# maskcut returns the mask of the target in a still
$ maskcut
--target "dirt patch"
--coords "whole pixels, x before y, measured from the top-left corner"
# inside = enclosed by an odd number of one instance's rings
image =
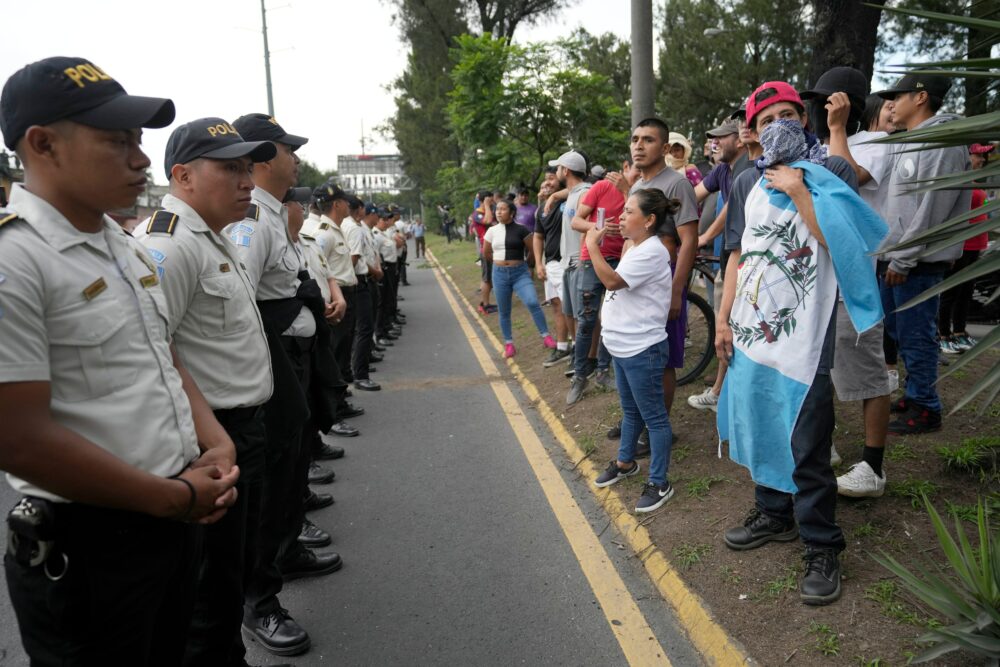
[[[972,437],[1000,435],[1000,404],[979,415],[975,406],[945,420],[942,431],[924,436],[890,439],[886,454],[887,494],[880,499],[838,500],[837,518],[849,542],[843,554],[843,598],[832,606],[813,608],[800,604],[797,589],[801,569],[802,544],[772,544],[751,552],[734,552],[723,546],[723,531],[741,522],[753,503],[753,488],[747,470],[718,455],[714,413],[696,411],[687,405],[688,396],[703,391],[715,377],[714,361],[702,378],[678,389],[671,420],[677,439],[672,454],[670,476],[676,495],[648,526],[653,540],[693,589],[699,593],[728,632],[742,642],[754,659],[764,665],[901,665],[921,649],[914,643],[933,615],[899,587],[898,581],[869,556],[883,550],[907,565],[945,562],[924,511],[910,494],[928,490],[942,514],[948,503],[958,511],[973,505],[978,495],[997,494],[996,484],[982,484],[973,476],[946,471],[937,449]],[[569,383],[562,364],[544,370],[541,363],[548,351],[541,346],[526,309],[515,299],[513,318],[518,363],[581,446],[599,465],[617,455],[617,441],[608,440],[605,433],[620,417],[616,392],[589,388],[586,398],[573,406],[564,405]],[[479,270],[473,243],[445,245],[443,238],[431,237],[427,243],[471,303],[478,303]],[[837,403],[836,447],[844,460],[837,473],[859,460],[864,437],[860,403]],[[954,405],[1000,356],[995,348],[973,369],[942,381],[941,392],[945,405]],[[643,480],[637,476],[613,487],[628,507],[636,501]],[[973,655],[958,654],[932,664],[961,666],[980,664]],[[486,316],[490,327],[498,334],[497,315]]]

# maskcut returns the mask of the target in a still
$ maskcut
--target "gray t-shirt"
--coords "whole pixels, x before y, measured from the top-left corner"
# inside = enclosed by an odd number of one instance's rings
[[[697,200],[694,188],[685,176],[672,169],[666,167],[649,180],[640,179],[631,188],[630,195],[639,190],[648,189],[657,189],[663,192],[668,199],[676,199],[680,201],[680,209],[673,215],[673,222],[669,221],[661,230],[660,235],[672,238],[677,243],[681,243],[676,228],[691,223],[697,223],[699,219]]]
[[[567,198],[563,211],[560,245],[561,265],[565,267],[578,264],[581,248],[582,233],[572,229],[572,220],[575,215],[583,194],[590,189],[591,183],[581,182],[572,188]]]
[[[736,251],[740,250],[742,239],[746,224],[745,215],[745,203],[750,193],[762,175],[757,168],[747,169],[738,175],[734,181],[728,204],[728,208],[725,228],[724,247],[725,251]],[[823,166],[849,185],[854,191],[858,192],[858,185],[856,175],[850,164],[843,158],[836,156],[831,156],[826,159]]]

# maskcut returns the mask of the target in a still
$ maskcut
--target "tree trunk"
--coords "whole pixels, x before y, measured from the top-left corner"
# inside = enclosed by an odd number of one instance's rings
[[[862,71],[869,79],[873,75],[878,28],[881,16],[881,9],[868,7],[860,0],[815,0],[815,47],[810,67],[809,82],[812,86],[825,71],[838,66],[850,66]],[[871,0],[873,4],[884,5],[886,0]]]
[[[965,103],[965,117],[986,113],[989,109],[988,89],[993,80],[983,77],[968,77],[964,79]],[[1000,33],[969,28],[967,32],[967,58],[982,58],[991,56],[992,45],[1000,41]],[[995,13],[995,2],[977,2],[970,5],[969,14],[974,17],[996,19]]]

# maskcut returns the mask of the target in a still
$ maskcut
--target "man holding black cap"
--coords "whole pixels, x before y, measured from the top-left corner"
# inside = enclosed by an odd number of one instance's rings
[[[141,127],[161,128],[173,122],[174,108],[170,100],[129,96],[118,82],[86,59],[56,57],[27,65],[9,78],[0,97],[0,125],[6,146],[16,151],[24,166],[26,180],[12,191],[9,211],[0,215],[0,461],[12,486],[24,496],[7,518],[10,538],[4,567],[25,650],[33,664],[115,664],[178,665],[182,660],[195,589],[198,532],[193,524],[217,522],[236,499],[235,448],[169,343],[167,306],[155,268],[144,249],[104,212],[132,206],[145,186],[149,160],[140,148]]]
[[[252,164],[274,158],[277,149],[269,142],[244,142],[232,125],[220,118],[204,118],[177,127],[168,140],[164,165],[171,191],[161,200],[162,209],[136,227],[135,237],[146,246],[156,266],[169,311],[167,328],[177,352],[235,445],[241,472],[237,501],[224,518],[205,531],[197,600],[188,638],[185,665],[243,665],[245,651],[240,634],[243,604],[243,582],[246,566],[256,558],[257,535],[260,518],[266,438],[260,408],[271,395],[273,385],[270,359],[262,322],[254,301],[255,289],[244,272],[236,249],[221,231],[228,225],[243,218],[253,189]]]
[[[880,278],[886,330],[896,342],[907,371],[905,395],[890,408],[898,415],[888,426],[888,432],[899,435],[940,430],[942,405],[936,388],[939,350],[936,325],[939,297],[935,296],[907,309],[896,312],[901,305],[943,281],[946,271],[962,254],[962,244],[958,243],[927,256],[918,257],[927,246],[921,245],[880,253],[877,270]],[[926,180],[966,171],[971,163],[965,146],[934,148],[917,144],[894,145],[894,155],[886,197],[885,219],[890,229],[882,248],[888,248],[907,241],[950,218],[968,212],[971,206],[971,190],[938,190],[916,193],[915,189]],[[938,113],[951,86],[948,76],[907,73],[890,89],[876,93],[892,103],[892,121],[898,127],[911,131],[935,126],[956,120],[958,115]]]
[[[297,181],[299,160],[295,153],[308,139],[286,133],[275,119],[264,114],[249,114],[234,121],[233,126],[246,141],[271,141],[277,148],[275,157],[254,167],[252,200],[244,220],[226,228],[238,250],[252,284],[256,287],[256,297],[268,339],[274,373],[275,391],[263,411],[268,440],[258,563],[247,584],[243,625],[244,637],[260,643],[264,648],[278,655],[296,655],[309,649],[310,637],[279,604],[277,597],[282,588],[283,577],[326,573],[341,568],[341,559],[336,553],[316,554],[298,545],[301,509],[307,489],[308,464],[300,465],[309,455],[301,449],[302,430],[310,414],[306,397],[310,383],[311,353],[316,341],[317,323],[299,292],[304,280],[304,260],[290,239],[282,198]]]

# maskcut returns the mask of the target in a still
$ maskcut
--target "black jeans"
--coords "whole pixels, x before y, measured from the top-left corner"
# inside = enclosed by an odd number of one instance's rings
[[[802,540],[807,546],[843,550],[846,545],[842,531],[836,524],[835,515],[837,496],[837,483],[830,461],[835,420],[832,382],[829,371],[833,363],[833,343],[835,339],[836,317],[831,317],[817,374],[807,393],[791,436],[791,444],[794,463],[793,480],[798,490],[794,495],[759,485],[755,489],[757,507],[762,513],[786,522],[797,520]]]
[[[378,329],[379,335],[384,335],[391,328],[396,311],[396,293],[398,286],[398,263],[385,263],[383,268],[384,272],[384,277],[382,283],[381,299],[379,308]]]
[[[56,504],[57,546],[67,556],[65,576],[52,582],[41,567],[24,567],[7,554],[4,560],[8,589],[18,622],[23,644],[33,667],[113,665],[144,665],[177,667],[182,661],[194,599],[201,531],[199,526],[126,511],[105,509],[74,503]],[[61,564],[54,562],[50,571],[59,572]]]
[[[191,622],[184,663],[186,667],[203,666],[237,667],[244,664],[245,649],[240,631],[243,614],[244,588],[258,553],[266,441],[265,429],[259,408],[239,408],[226,410],[216,410],[214,415],[235,443],[240,475],[237,501],[220,521],[206,528],[194,615]]]
[[[351,365],[354,381],[369,379],[368,367],[373,343],[373,337],[375,330],[375,315],[371,290],[376,288],[374,280],[370,278],[360,278],[357,288],[355,301],[356,309],[356,322]]]
[[[968,313],[974,290],[974,281],[968,281],[943,292],[940,298],[938,321],[938,335],[944,337],[950,336],[954,333],[964,333],[966,329]],[[979,258],[980,250],[965,250],[960,258],[956,260],[952,268],[946,272],[945,279],[974,263]]]
[[[407,263],[408,253],[404,245],[403,251],[399,254],[398,265],[397,286],[399,283],[408,284],[407,273]]]

